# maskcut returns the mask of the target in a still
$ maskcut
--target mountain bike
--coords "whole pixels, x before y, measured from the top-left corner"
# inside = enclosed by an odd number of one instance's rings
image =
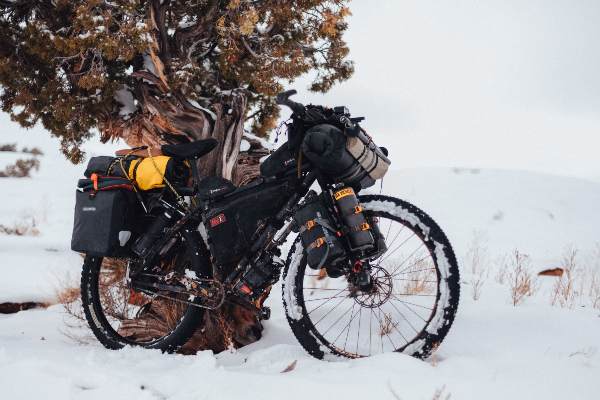
[[[81,295],[86,318],[95,336],[108,349],[118,349],[130,345],[172,352],[179,350],[196,331],[206,310],[216,310],[228,303],[243,305],[267,320],[271,312],[263,304],[272,286],[281,281],[284,309],[292,332],[307,352],[319,359],[335,356],[357,358],[395,351],[424,359],[440,345],[452,325],[459,302],[459,270],[451,244],[442,230],[425,212],[403,200],[384,195],[361,195],[359,191],[375,182],[377,166],[367,167],[387,160],[387,151],[376,146],[360,125],[362,118],[353,118],[345,107],[330,108],[293,102],[290,98],[294,91],[279,94],[276,101],[293,111],[288,127],[289,140],[262,164],[260,177],[238,188],[223,178],[200,178],[197,161],[214,149],[217,143],[212,139],[161,147],[162,154],[190,167],[191,179],[177,184],[171,182],[161,193],[128,192],[128,197],[146,205],[135,217],[141,227],[129,235],[119,233],[122,249],[119,263],[106,262],[106,254],[87,254],[83,265]],[[326,134],[330,132],[343,140],[343,157],[348,157],[351,138],[359,138],[363,155],[353,155],[344,171],[330,174],[332,156],[319,162],[308,156],[307,138],[314,132],[332,153],[341,154]],[[150,324],[130,330],[124,322],[153,311],[152,302],[160,299],[163,305],[160,329]],[[342,212],[342,201],[353,201],[349,215]],[[357,228],[344,223],[353,218],[362,220]],[[365,240],[357,245],[351,241],[359,237]],[[286,262],[280,258],[288,248]],[[313,218],[306,211],[318,210]],[[316,232],[322,232],[311,239],[306,238]]]

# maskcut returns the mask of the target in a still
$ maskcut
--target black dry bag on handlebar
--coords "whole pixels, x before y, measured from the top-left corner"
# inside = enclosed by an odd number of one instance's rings
[[[372,186],[377,179],[381,179],[387,172],[390,162],[381,149],[368,136],[361,132],[353,136],[346,135],[343,131],[334,125],[326,124],[319,124],[307,130],[302,145],[302,151],[311,162],[316,167],[335,183],[344,183],[353,187],[366,188]]]

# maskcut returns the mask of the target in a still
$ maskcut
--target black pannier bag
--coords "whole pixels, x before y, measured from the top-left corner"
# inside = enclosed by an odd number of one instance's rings
[[[132,185],[126,178],[98,178],[93,181],[89,179],[83,179],[79,181],[77,190],[71,246],[72,250],[96,256],[110,256],[114,257],[127,255],[132,242],[137,218],[140,212],[140,206],[134,193]]]
[[[314,196],[311,198],[307,199],[302,207],[298,209],[294,216],[294,222],[298,231],[307,256],[307,263],[310,268],[319,269],[326,267],[334,267],[340,262],[346,259],[346,252],[334,223],[330,217],[330,213],[321,196]]]
[[[377,179],[381,179],[386,173],[389,167],[390,163],[383,150],[374,143],[371,138],[361,131],[348,135],[334,125],[326,124],[321,124],[308,129],[302,144],[302,150],[305,156],[323,173],[336,183],[343,183],[354,187],[365,188],[372,186]]]
[[[208,235],[210,250],[216,264],[219,268],[228,267],[240,260],[243,254],[250,248],[253,238],[259,227],[280,210],[288,199],[293,189],[291,183],[286,180],[276,180],[268,182],[263,178],[259,178],[212,202],[203,222]]]

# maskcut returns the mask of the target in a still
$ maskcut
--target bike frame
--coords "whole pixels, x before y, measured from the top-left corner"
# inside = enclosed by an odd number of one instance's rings
[[[170,242],[174,244],[180,234],[183,239],[191,257],[191,267],[198,274],[198,278],[205,280],[212,280],[217,274],[214,265],[211,269],[210,254],[198,229],[199,225],[203,223],[205,214],[209,209],[210,203],[200,198],[197,188],[198,180],[197,164],[194,160],[190,160],[193,180],[193,199],[191,207],[185,207],[181,204],[161,199],[161,204],[168,209],[179,214],[181,218],[152,246],[147,255],[141,262],[140,271],[148,270],[153,266],[156,259],[165,248],[169,246]],[[222,282],[227,289],[256,261],[267,252],[283,244],[293,227],[290,220],[286,226],[286,221],[292,217],[299,202],[308,192],[313,184],[317,181],[323,186],[317,172],[308,170],[300,177],[294,191],[287,200],[281,209],[272,217],[268,223],[259,228],[254,235],[253,244],[230,274]],[[157,283],[136,282],[135,275],[131,278],[133,286],[139,289],[162,289],[169,290],[168,285]],[[289,179],[289,175],[283,178],[266,178],[275,180],[284,179]],[[183,193],[190,188],[181,188]],[[276,233],[281,232],[276,238]]]

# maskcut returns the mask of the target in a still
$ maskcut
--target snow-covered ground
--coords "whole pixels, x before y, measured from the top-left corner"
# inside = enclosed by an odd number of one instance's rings
[[[61,305],[9,315],[0,315],[0,392],[2,399],[93,399],[204,399],[256,398],[267,399],[360,398],[387,399],[432,399],[439,391],[441,400],[451,393],[452,399],[598,399],[600,395],[600,310],[591,308],[584,298],[572,310],[551,306],[549,291],[554,278],[540,278],[540,290],[518,307],[511,306],[509,288],[495,281],[495,259],[517,248],[531,256],[533,271],[559,266],[566,247],[576,246],[582,264],[593,266],[592,254],[600,240],[600,216],[595,212],[600,201],[600,183],[570,178],[516,171],[433,168],[394,170],[385,179],[382,192],[404,198],[425,210],[444,228],[460,259],[465,259],[474,238],[489,256],[490,264],[480,300],[474,301],[471,295],[472,274],[463,262],[461,303],[455,323],[446,340],[432,358],[426,362],[395,354],[344,362],[324,362],[310,358],[297,343],[286,323],[280,299],[280,287],[276,287],[270,300],[273,318],[266,322],[263,340],[237,351],[214,355],[207,351],[194,356],[165,355],[153,350],[127,349],[116,352],[106,350],[95,341],[79,344],[64,334],[66,316]],[[39,145],[46,154],[39,157],[41,168],[27,179],[0,178],[0,224],[8,226],[34,220],[39,235],[18,237],[0,234],[0,301],[54,301],[56,290],[67,283],[77,284],[81,258],[69,250],[75,183],[83,167],[70,165],[58,152],[55,140],[2,133],[0,144],[18,142],[18,147]],[[28,155],[0,152],[0,168]],[[116,146],[89,145],[91,154],[110,153]],[[79,336],[89,335],[84,327],[70,332]],[[281,372],[295,362],[291,372]]]

